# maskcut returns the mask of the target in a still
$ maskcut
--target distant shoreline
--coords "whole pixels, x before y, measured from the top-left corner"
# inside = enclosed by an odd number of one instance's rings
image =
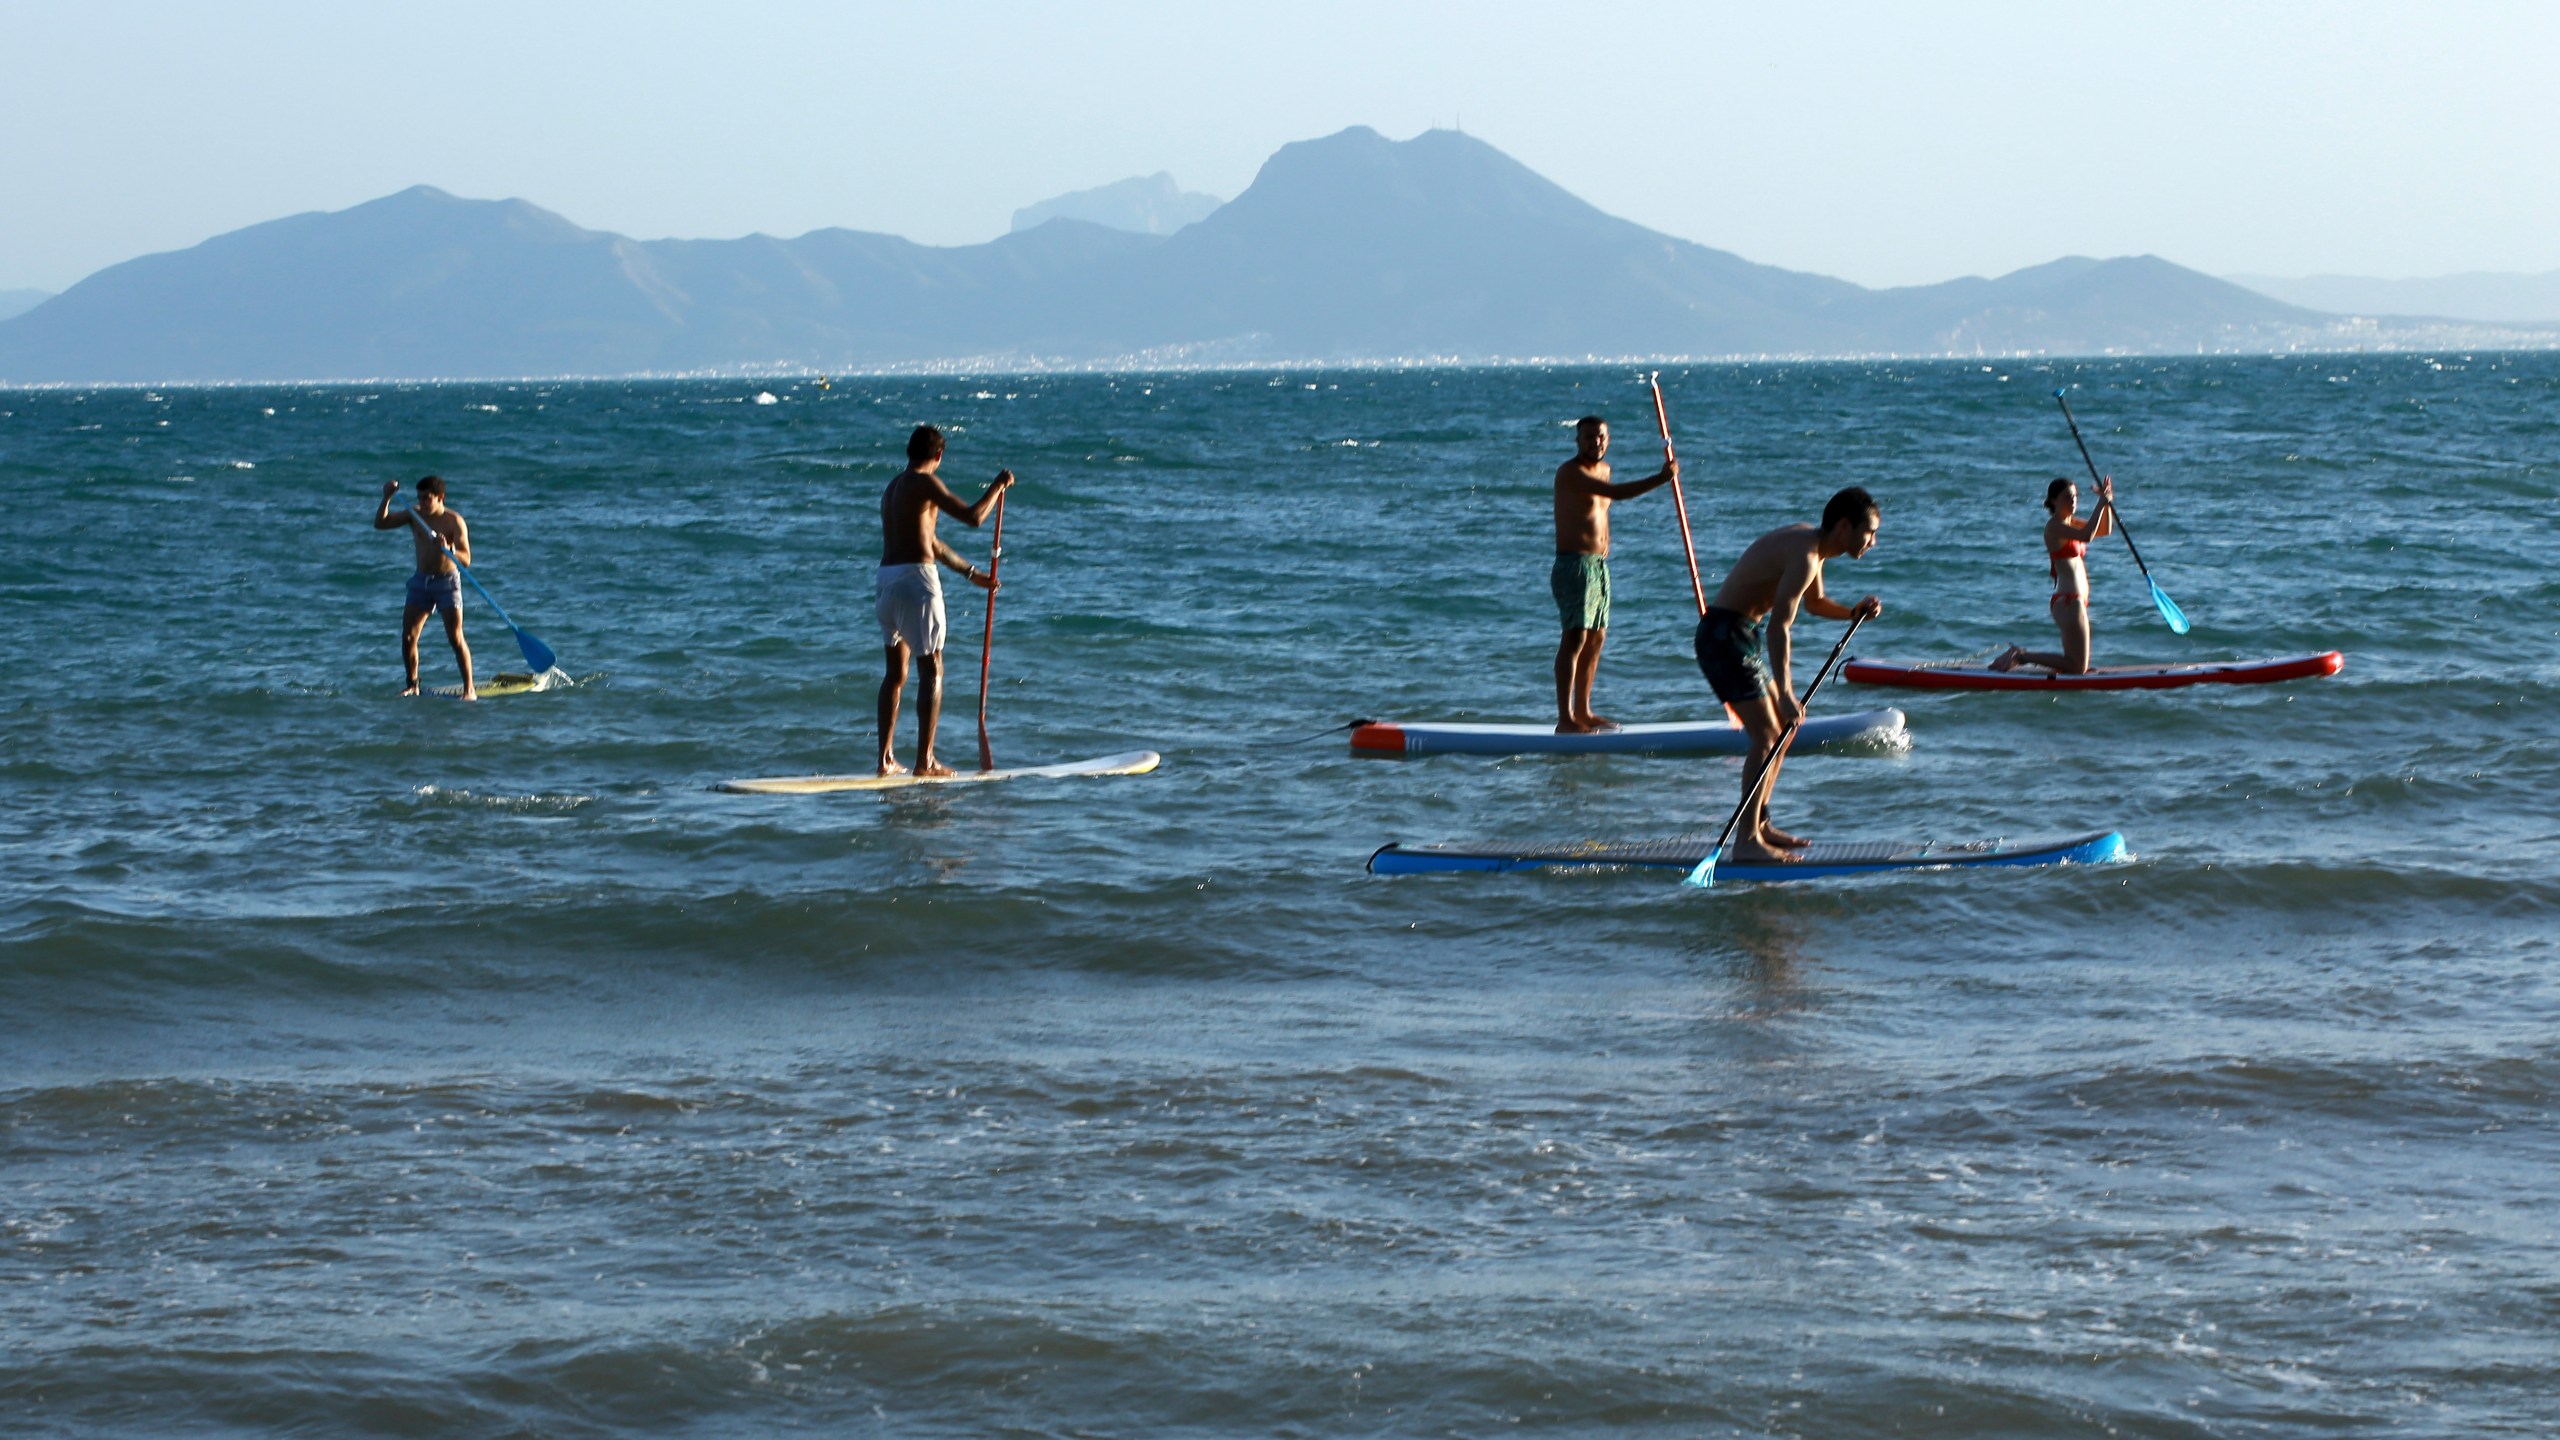
[[[986,377],[990,378],[1388,372],[1631,368],[1905,364],[2076,364],[2107,361],[2278,358],[2421,359],[2459,353],[2464,357],[2541,354],[2560,349],[2560,332],[2547,343],[2528,345],[2413,345],[2192,351],[2010,354],[1892,353],[1703,356],[1651,355],[1469,359],[1435,357],[1390,359],[1182,362],[1106,362],[940,361],[840,369],[790,368],[668,372],[409,377],[379,376],[133,381],[13,381],[0,376],[0,393],[78,390],[171,390],[383,386],[423,387],[542,384],[677,383]]]

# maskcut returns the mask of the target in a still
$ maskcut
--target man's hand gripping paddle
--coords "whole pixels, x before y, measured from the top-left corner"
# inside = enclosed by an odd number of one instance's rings
[[[982,645],[978,714],[979,758],[982,772],[994,770],[987,720],[988,690],[991,665],[992,635],[996,595],[991,585],[986,604],[985,630]],[[1005,497],[999,493],[997,500],[988,576],[991,583],[997,579],[1001,560]]]
[[[1724,848],[1743,815],[1760,797],[1760,788],[1770,767],[1785,754],[1809,710],[1811,702],[1839,660],[1847,645],[1866,618],[1862,614],[1852,619],[1805,693],[1798,715],[1782,733],[1777,744],[1746,785],[1742,799],[1726,822],[1715,844],[1684,879],[1686,886],[1713,887],[1715,870]]]
[[[2120,506],[2116,511],[2116,530],[2124,539],[2150,589],[2151,596],[2163,620],[2174,633],[2183,635],[2189,632],[2190,623],[2184,613],[2152,577],[2124,523]],[[2062,389],[2056,389],[2053,393],[2061,407],[2076,444],[2094,481],[2103,480],[2085,444]]]
[[[1698,614],[1703,618],[1707,608],[1701,574],[1695,554],[1691,528],[1680,480],[1676,476],[1671,481],[1678,519]],[[1669,466],[1676,458],[1667,419],[1667,414],[1656,370],[1648,378],[1662,442],[1665,462]]]
[[[449,559],[453,560],[457,569],[512,632],[532,673],[538,677],[557,667],[557,655],[548,645],[516,624],[476,578],[470,567],[462,562],[442,536],[412,511],[410,521],[434,539]]]

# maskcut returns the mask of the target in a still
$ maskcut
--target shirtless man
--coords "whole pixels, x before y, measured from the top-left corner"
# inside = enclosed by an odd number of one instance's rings
[[[416,568],[408,582],[402,626],[402,652],[405,674],[404,697],[420,694],[419,642],[427,614],[439,614],[461,673],[463,700],[477,700],[471,654],[465,640],[459,593],[460,576],[455,560],[470,564],[471,548],[464,518],[444,505],[445,483],[433,474],[418,481],[418,505],[394,513],[390,504],[401,483],[386,480],[374,521],[375,530],[410,529],[415,546]]]
[[[973,528],[980,526],[1016,477],[1002,469],[975,505],[964,505],[938,476],[945,440],[938,427],[919,425],[907,443],[908,467],[890,482],[880,503],[885,539],[876,578],[877,616],[886,647],[886,673],[878,693],[878,775],[907,774],[893,759],[894,728],[911,659],[919,681],[917,762],[913,772],[921,776],[947,776],[955,773],[935,757],[934,746],[939,717],[946,620],[936,561],[990,592],[999,588],[995,576],[982,572],[937,538],[937,516],[945,513]]]
[[[1733,710],[1753,742],[1744,773],[1745,795],[1757,794],[1735,835],[1730,858],[1757,863],[1784,861],[1809,842],[1773,827],[1768,818],[1768,800],[1783,759],[1778,750],[1782,736],[1802,715],[1791,676],[1791,628],[1800,608],[1826,618],[1844,621],[1881,615],[1882,605],[1872,594],[1847,607],[1827,597],[1823,582],[1824,562],[1840,556],[1862,558],[1876,542],[1879,516],[1875,501],[1863,488],[1849,487],[1836,493],[1825,506],[1820,527],[1798,523],[1770,532],[1751,544],[1728,572],[1696,631],[1695,654],[1714,692]]]
[[[1607,560],[1610,549],[1609,508],[1613,501],[1634,498],[1671,482],[1679,474],[1676,460],[1667,458],[1662,469],[1644,480],[1614,484],[1605,458],[1611,438],[1605,420],[1589,415],[1576,422],[1576,455],[1558,467],[1553,480],[1557,553],[1549,580],[1563,628],[1554,668],[1559,719],[1554,731],[1562,735],[1615,729],[1618,725],[1592,711],[1592,691],[1609,621],[1611,592]]]

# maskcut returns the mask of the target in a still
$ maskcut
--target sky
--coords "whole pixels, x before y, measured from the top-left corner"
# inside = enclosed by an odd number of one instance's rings
[[[835,225],[962,245],[1002,235],[1015,208],[1070,190],[1169,169],[1185,187],[1232,198],[1280,145],[1365,123],[1396,139],[1446,125],[1486,140],[1605,211],[1754,260],[1884,286],[2005,272],[2062,256],[2152,253],[2215,274],[2419,276],[2560,266],[2560,3],[1719,4],[1395,3],[808,3],[307,3],[0,0],[0,288],[61,289],[103,266],[293,212],[342,208],[424,182],[470,198],[524,198],[586,226],[643,238],[789,235]]]

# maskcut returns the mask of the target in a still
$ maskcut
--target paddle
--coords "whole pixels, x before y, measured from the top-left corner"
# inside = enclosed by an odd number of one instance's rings
[[[1762,781],[1768,770],[1786,751],[1809,710],[1810,704],[1865,618],[1859,615],[1852,620],[1806,691],[1797,717],[1788,726],[1773,749],[1746,786],[1741,800],[1724,826],[1715,844],[1685,878],[1684,884],[1710,888],[1714,882],[1714,872],[1722,851],[1743,814],[1758,799]]]
[[[987,720],[988,687],[990,674],[993,624],[996,594],[991,586],[986,604],[985,630],[982,646],[978,715],[979,754],[982,772],[994,770]],[[1004,495],[998,494],[988,575],[991,582],[997,579],[1002,553],[1002,535],[1004,515]]]
[[[2190,623],[2181,609],[2151,576],[2123,521],[2120,506],[2116,510],[2116,530],[2124,539],[2150,589],[2151,596],[2164,621],[2174,633],[2184,635],[2190,631]],[[2076,444],[2094,481],[2103,480],[2085,444],[2062,389],[2056,389],[2053,393],[2061,407]],[[2105,504],[2114,505],[2110,498]]]
[[[410,515],[411,522],[432,536],[461,573],[511,630],[532,673],[539,676],[557,667],[557,657],[550,647],[515,623],[476,578],[470,567],[462,562],[444,538],[412,511]]]
[[[1698,613],[1703,618],[1707,608],[1701,574],[1695,554],[1691,528],[1680,481],[1675,474],[1672,483],[1676,510]],[[1667,420],[1667,414],[1656,371],[1647,379],[1656,411],[1666,466],[1675,460],[1672,440]]]

